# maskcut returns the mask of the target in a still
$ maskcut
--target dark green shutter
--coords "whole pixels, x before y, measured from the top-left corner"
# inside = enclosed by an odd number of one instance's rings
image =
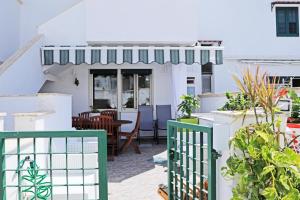
[[[190,65],[194,63],[194,50],[185,50],[185,63],[188,65]]]
[[[60,65],[65,65],[69,63],[69,50],[60,50]]]
[[[91,50],[91,64],[100,63],[101,63],[101,50]]]
[[[44,64],[47,65],[52,65],[53,63],[54,58],[53,51],[54,50],[44,50]]]
[[[117,50],[113,49],[109,49],[108,51],[107,49],[107,64],[112,63],[116,63],[117,57]]]
[[[139,62],[144,62],[142,63],[148,64],[148,50],[146,50],[142,49],[144,50],[139,50]]]
[[[155,62],[157,62],[159,64],[164,64],[164,50],[156,50],[154,51],[155,55]]]
[[[126,62],[132,64],[132,50],[130,49],[126,49],[124,50],[123,51],[123,62]]]
[[[76,65],[79,65],[85,62],[85,50],[79,49],[75,51],[76,61]]]
[[[203,65],[207,64],[210,60],[210,51],[208,50],[201,50],[201,65]]]
[[[179,50],[170,50],[170,59],[172,64],[179,64]]]
[[[221,50],[216,50],[215,54],[216,52],[216,63],[217,65],[222,64],[223,64],[223,51]]]

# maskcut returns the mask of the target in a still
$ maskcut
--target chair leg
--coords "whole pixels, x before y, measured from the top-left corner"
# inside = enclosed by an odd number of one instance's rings
[[[131,142],[131,139],[127,137],[126,141],[124,142],[120,150],[120,152],[123,152],[127,149]]]
[[[132,145],[134,149],[137,154],[141,154],[140,148],[139,147],[136,142],[137,141],[133,141],[132,144]]]

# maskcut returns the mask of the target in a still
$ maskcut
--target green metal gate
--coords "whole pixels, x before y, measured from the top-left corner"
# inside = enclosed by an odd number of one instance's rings
[[[47,199],[51,200],[62,199],[95,199],[108,200],[107,181],[107,137],[105,130],[89,130],[87,131],[58,131],[36,132],[0,132],[0,199],[5,200],[16,199],[20,200],[27,199],[43,199],[36,194],[40,192],[49,193]],[[41,166],[36,168],[29,173],[33,163]],[[28,173],[34,178],[29,180]],[[23,165],[28,167],[22,167]],[[30,160],[27,164],[25,163]]]
[[[168,121],[168,188],[169,200],[216,200],[216,160],[218,155],[213,148],[213,129],[209,127],[178,122],[179,121]]]

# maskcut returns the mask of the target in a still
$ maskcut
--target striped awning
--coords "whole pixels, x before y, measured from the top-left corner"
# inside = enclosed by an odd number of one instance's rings
[[[100,64],[120,64],[127,63],[131,64],[140,63],[148,64],[153,63],[163,64],[168,63],[176,64],[183,63],[190,65],[196,63],[203,65],[211,62],[214,64],[223,64],[223,47],[219,46],[204,46],[182,47],[155,47],[151,46],[147,47],[139,47],[135,46],[131,47],[125,47],[121,46],[113,47],[103,47],[81,46],[46,46],[41,48],[42,64],[45,65],[51,65],[55,64],[64,65],[71,63],[72,64],[78,65],[86,63],[91,65],[99,63]]]

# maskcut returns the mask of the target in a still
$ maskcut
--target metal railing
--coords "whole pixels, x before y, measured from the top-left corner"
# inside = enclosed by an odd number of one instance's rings
[[[33,132],[0,132],[0,199],[5,200],[16,199],[20,200],[25,199],[49,199],[53,200],[66,199],[95,199],[108,200],[107,183],[107,138],[105,130],[89,131],[59,131],[41,132],[37,131]]]
[[[195,200],[199,199],[204,200],[216,200],[216,160],[218,155],[213,148],[213,129],[209,127],[198,125],[188,124],[175,121],[168,121],[168,190],[169,200],[188,200],[192,199]]]

